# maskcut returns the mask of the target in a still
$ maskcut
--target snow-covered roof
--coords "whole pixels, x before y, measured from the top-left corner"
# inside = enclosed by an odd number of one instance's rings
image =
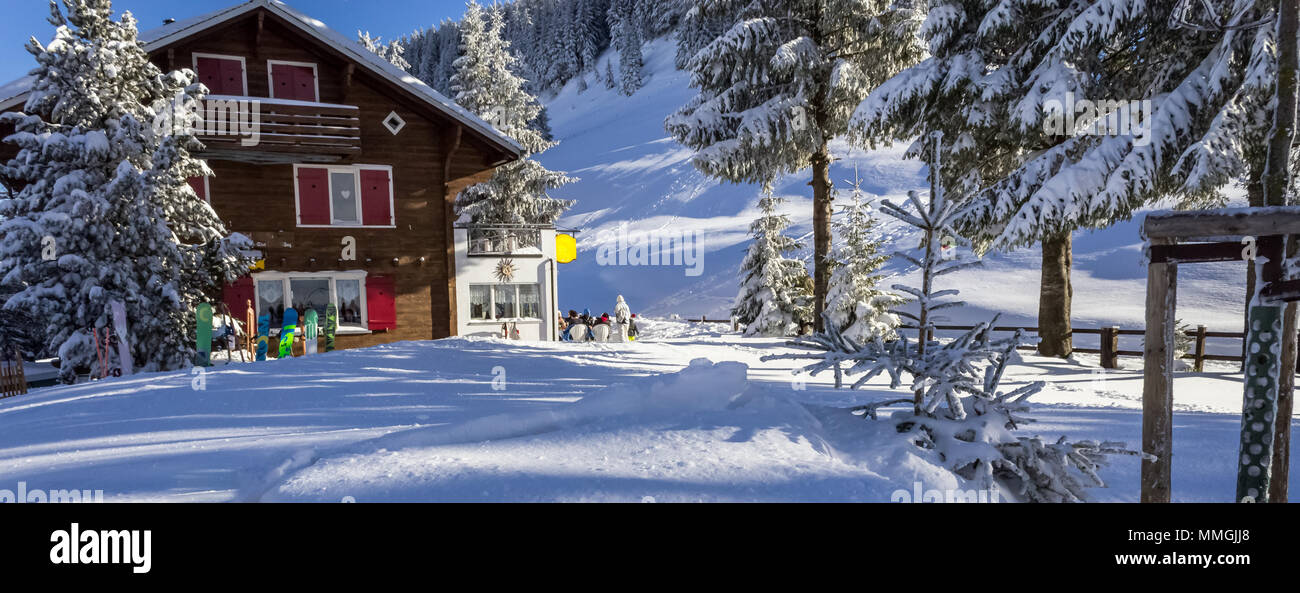
[[[412,75],[398,68],[351,39],[328,27],[321,21],[298,11],[279,0],[250,0],[243,3],[202,15],[169,23],[161,27],[142,32],[137,36],[150,52],[260,8],[264,8],[368,68],[375,74],[409,90],[418,98],[485,136],[510,153],[520,155],[525,151],[516,141]],[[0,86],[0,111],[22,103],[33,81],[31,75]]]

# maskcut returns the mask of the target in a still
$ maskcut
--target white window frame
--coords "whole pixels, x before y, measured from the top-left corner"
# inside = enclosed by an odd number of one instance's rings
[[[319,87],[319,72],[317,63],[311,62],[303,62],[283,60],[267,60],[268,95],[273,99],[290,100],[302,100],[276,97],[273,76],[273,65],[281,65],[305,67],[310,67],[313,72],[313,78],[315,102],[317,103],[321,102],[321,97]]]
[[[199,58],[207,58],[227,60],[236,60],[240,62],[243,94],[234,96],[250,96],[248,82],[246,59],[242,56],[197,52],[192,53],[192,54],[192,67],[196,75],[198,74],[198,68],[197,63]],[[223,96],[219,94],[216,96]]]
[[[304,228],[396,228],[395,198],[393,169],[391,165],[379,165],[365,164],[345,165],[293,164],[293,179],[296,227]],[[329,199],[329,213],[331,224],[322,225],[316,224],[301,224],[300,197],[298,178],[299,168],[327,169],[327,195]],[[388,174],[388,188],[390,220],[393,224],[377,225],[365,225],[363,215],[360,175],[363,170],[385,170]],[[358,223],[354,224],[334,224],[335,218],[333,202],[333,180],[330,174],[335,172],[349,172],[354,173]]]
[[[495,316],[495,302],[496,288],[500,286],[511,286],[515,288],[515,301],[517,308],[522,303],[519,286],[533,286],[537,287],[539,314],[543,313],[541,300],[542,291],[540,282],[499,282],[495,283],[468,283],[469,290],[479,286],[485,286],[489,288],[488,310],[490,315],[488,319],[481,319],[473,318],[471,312],[468,323],[485,323],[529,321],[544,321],[543,317],[517,317],[499,318]],[[467,304],[472,308],[472,301]]]
[[[341,271],[307,272],[290,272],[270,271],[251,274],[254,288],[254,302],[259,308],[261,303],[259,283],[278,281],[282,282],[282,293],[287,300],[286,309],[292,302],[291,279],[314,279],[329,278],[330,302],[338,306],[337,280],[359,280],[359,304],[362,321],[360,326],[344,325],[340,322],[338,333],[344,334],[357,333],[370,333],[369,326],[366,279],[368,274],[365,270],[347,270]],[[271,335],[277,335],[282,328],[270,327]],[[302,330],[303,322],[301,316],[297,332]],[[263,311],[256,309],[255,314],[260,317]],[[324,320],[319,321],[323,328]]]

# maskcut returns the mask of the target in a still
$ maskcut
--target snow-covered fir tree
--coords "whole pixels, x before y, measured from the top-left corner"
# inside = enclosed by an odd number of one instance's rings
[[[527,153],[523,158],[496,168],[489,180],[469,187],[460,193],[456,201],[457,213],[475,222],[516,224],[525,223],[553,223],[574,201],[550,198],[548,191],[576,181],[564,173],[549,171],[532,157],[555,145],[535,129],[542,108],[535,98],[524,89],[524,81],[511,71],[516,59],[508,52],[509,44],[499,36],[504,21],[501,11],[485,11],[475,2],[471,2],[467,12],[459,27],[462,41],[461,57],[456,60],[451,85],[457,103],[482,117],[521,145]]]
[[[644,85],[641,28],[637,18],[635,0],[612,0],[608,15],[613,47],[618,50],[620,60],[618,89],[625,95],[632,95]]]
[[[369,32],[358,31],[358,42],[369,51],[381,57],[395,66],[403,70],[409,70],[412,64],[404,58],[407,50],[400,41],[396,40],[391,41],[387,44],[383,44],[379,36],[372,37]]]
[[[931,56],[879,86],[855,113],[854,130],[868,139],[897,141],[923,137],[931,130],[942,130],[950,140],[944,151],[943,183],[966,205],[961,226],[983,248],[1011,248],[1042,241],[1044,262],[1039,324],[1044,354],[1065,356],[1070,352],[1070,232],[1078,228],[1099,228],[1130,217],[1139,206],[1172,196],[1183,208],[1222,204],[1221,187],[1234,180],[1259,178],[1264,136],[1269,129],[1274,28],[1235,26],[1270,18],[1274,5],[1246,0],[1207,3],[1189,2],[1021,0],[976,4],[954,0],[933,1],[923,31]],[[1177,7],[1203,9],[1209,5],[1235,21],[1216,31],[1171,26],[1170,15]],[[1132,117],[1136,126],[1116,131],[1109,126]]]
[[[830,140],[847,132],[850,115],[871,89],[921,56],[913,31],[918,19],[913,10],[887,0],[716,0],[696,4],[686,15],[682,26],[692,32],[680,39],[694,47],[701,43],[700,33],[714,27],[722,32],[695,51],[686,65],[698,94],[665,121],[666,130],[682,144],[697,151],[692,163],[704,173],[731,182],[757,183],[782,175],[810,171],[813,196],[815,295],[816,322],[820,327],[831,270],[831,228],[833,187],[830,177]],[[731,21],[726,28],[716,27],[723,18]]]
[[[741,286],[732,308],[732,314],[736,321],[745,325],[745,336],[785,336],[797,334],[804,325],[811,322],[811,291],[810,280],[804,262],[785,257],[802,246],[783,233],[790,223],[789,217],[777,211],[783,200],[773,194],[771,188],[765,185],[759,204],[760,217],[751,224],[750,231],[753,240],[741,265]]]
[[[18,288],[4,303],[5,308],[24,312],[43,323],[43,345],[62,359],[61,378],[71,382],[78,371],[99,370],[90,331],[110,324],[109,302],[116,300],[125,303],[133,357],[140,370],[172,370],[194,361],[193,307],[249,265],[239,250],[252,246],[244,236],[228,234],[214,212],[188,185],[185,178],[212,172],[189,153],[200,146],[190,130],[174,122],[188,112],[202,89],[191,70],[164,74],[149,61],[129,12],[114,21],[109,0],[65,0],[66,14],[52,2],[50,22],[56,27],[54,38],[45,46],[33,38],[26,47],[37,61],[31,93],[22,111],[2,116],[17,132],[5,140],[17,146],[18,155],[4,166],[4,175],[22,187],[0,207],[0,268],[4,285]]]
[[[881,252],[882,241],[876,236],[878,221],[874,218],[870,204],[861,188],[861,178],[855,178],[851,184],[852,189],[840,212],[840,219],[833,225],[842,244],[835,256],[836,267],[832,273],[828,290],[826,311],[828,322],[838,328],[841,333],[863,344],[878,335],[889,341],[895,337],[894,329],[899,325],[899,319],[891,310],[902,303],[902,299],[895,294],[876,288],[880,279],[879,270],[889,256]]]

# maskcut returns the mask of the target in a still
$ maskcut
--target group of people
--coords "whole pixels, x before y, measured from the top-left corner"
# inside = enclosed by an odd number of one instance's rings
[[[638,334],[636,323],[636,315],[632,313],[623,296],[618,295],[613,317],[608,313],[603,313],[599,316],[592,315],[590,309],[586,309],[580,314],[575,310],[570,310],[567,317],[561,317],[559,324],[562,341],[585,341],[589,339],[600,341],[620,341],[635,340]]]

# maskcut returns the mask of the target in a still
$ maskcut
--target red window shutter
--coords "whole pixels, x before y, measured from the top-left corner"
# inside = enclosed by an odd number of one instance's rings
[[[247,94],[243,87],[243,68],[240,60],[203,57],[197,57],[196,62],[199,81],[208,87],[211,94],[218,95],[232,95],[241,96]]]
[[[361,194],[362,202],[362,225],[388,226],[394,224],[390,204],[390,180],[389,171],[382,169],[362,169],[360,173]]]
[[[298,225],[327,225],[331,223],[328,184],[328,169],[315,167],[297,167],[298,202]]]
[[[316,101],[315,80],[315,75],[313,67],[282,64],[272,64],[273,97],[283,99],[309,101]]]
[[[221,68],[224,85],[220,94],[239,96],[244,96],[248,94],[244,86],[244,76],[242,63],[238,60],[222,60]]]
[[[207,194],[207,186],[205,177],[189,177],[187,180],[188,183],[199,197],[204,200],[210,202],[210,198]]]
[[[366,292],[368,321],[370,330],[389,330],[396,329],[394,277],[390,276],[367,276],[366,281]]]
[[[243,324],[245,320],[248,303],[254,299],[254,285],[251,276],[244,276],[232,283],[228,283],[224,286],[222,300],[234,320]]]

